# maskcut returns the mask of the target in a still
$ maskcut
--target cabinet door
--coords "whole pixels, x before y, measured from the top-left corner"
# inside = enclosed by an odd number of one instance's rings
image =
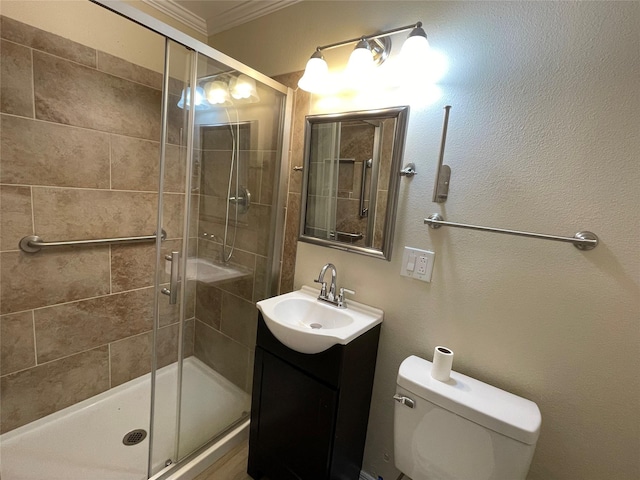
[[[260,400],[260,411],[257,443],[261,457],[291,474],[293,478],[308,480],[324,480],[328,479],[335,422],[337,398],[337,391],[325,385],[269,353],[264,352]]]

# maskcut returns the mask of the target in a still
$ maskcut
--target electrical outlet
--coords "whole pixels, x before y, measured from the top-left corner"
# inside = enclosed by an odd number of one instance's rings
[[[427,282],[431,281],[435,255],[434,252],[407,247],[405,247],[400,275]]]

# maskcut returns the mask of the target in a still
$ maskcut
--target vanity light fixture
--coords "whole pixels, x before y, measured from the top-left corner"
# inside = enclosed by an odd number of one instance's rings
[[[425,62],[429,46],[426,33],[422,27],[422,21],[415,24],[401,27],[374,34],[317,47],[306,66],[305,71],[298,84],[301,89],[313,93],[324,93],[328,87],[328,66],[322,54],[323,51],[352,44],[356,44],[347,64],[346,73],[350,83],[355,84],[369,76],[377,65],[382,64],[387,58],[391,48],[391,35],[409,30],[411,31],[401,51],[402,62],[406,64],[419,64]]]

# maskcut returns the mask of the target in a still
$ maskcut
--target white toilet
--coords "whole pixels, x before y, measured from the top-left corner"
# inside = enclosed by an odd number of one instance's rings
[[[535,403],[459,373],[451,371],[451,379],[445,383],[431,378],[432,363],[415,356],[410,356],[402,362],[398,373],[394,421],[395,466],[406,476],[414,480],[516,480],[525,479],[533,456],[541,424],[541,414]]]

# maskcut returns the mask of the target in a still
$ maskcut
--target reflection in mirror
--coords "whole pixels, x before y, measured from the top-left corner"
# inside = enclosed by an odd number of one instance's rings
[[[307,116],[305,132],[305,155],[303,193],[302,199],[300,240],[378,257],[390,260],[392,244],[399,174],[408,116],[408,107],[396,107],[387,109],[324,115]]]

